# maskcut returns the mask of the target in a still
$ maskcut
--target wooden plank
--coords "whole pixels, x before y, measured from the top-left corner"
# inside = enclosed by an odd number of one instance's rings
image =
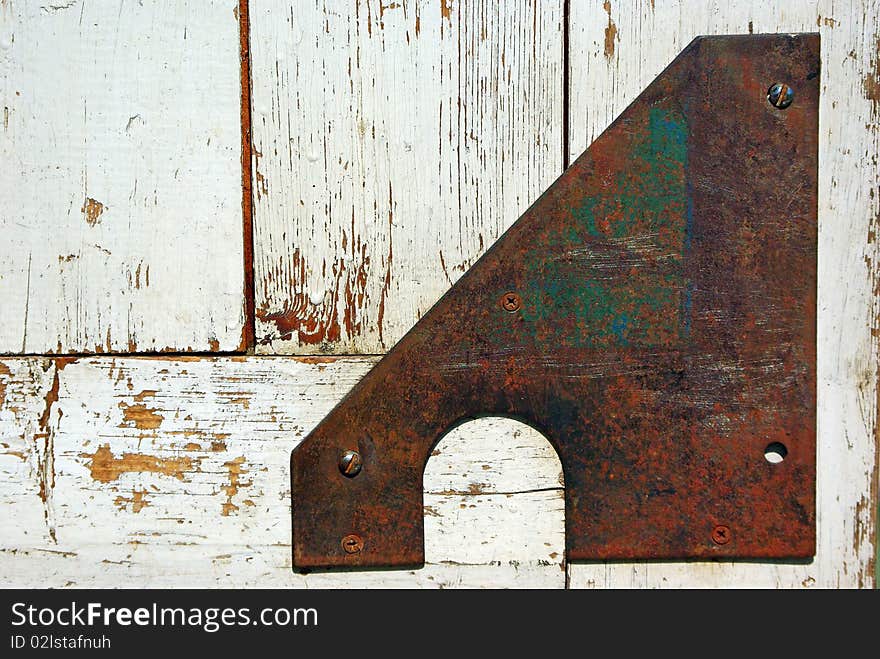
[[[2,96],[0,156],[6,165],[0,183],[0,293],[4,310],[0,324],[0,353],[42,353],[236,350],[240,345],[244,320],[238,22],[234,0],[130,3],[99,3],[76,0],[69,2],[0,2],[0,88]]]
[[[53,437],[50,432],[53,411],[48,408],[54,397],[50,392],[56,390],[54,384],[57,373],[55,362],[49,359],[26,359],[0,362],[0,503],[0,521],[3,527],[2,546],[3,556],[17,547],[30,544],[52,546],[55,524],[52,494],[54,482],[54,459]]]
[[[878,61],[880,38],[880,4],[875,0],[859,0],[843,5],[829,1],[754,0],[724,4],[685,0],[661,3],[589,0],[570,4],[570,153],[577,156],[692,38],[701,34],[820,31],[822,40],[822,80],[821,85],[818,334],[818,555],[810,565],[737,563],[649,563],[569,566],[572,587],[803,586],[843,587],[870,586],[875,583],[878,425],[878,353],[880,258],[876,239],[880,218],[877,155],[880,151]]]
[[[251,3],[254,167],[254,240],[257,350],[264,353],[382,353],[400,337],[561,172],[563,144],[562,0],[452,3],[445,0],[365,1],[341,5],[324,0],[295,4],[284,0],[259,0]]]
[[[343,586],[459,587],[564,587],[564,505],[559,460],[549,443],[530,427],[505,419],[484,419],[456,428],[439,443],[425,474],[426,567],[416,570],[297,574],[291,568],[289,454],[294,446],[372,365],[375,359],[235,358],[177,360],[91,358],[69,363],[54,372],[51,362],[24,359],[2,362],[8,372],[0,377],[7,393],[0,410],[5,455],[0,453],[0,508],[4,529],[0,566],[9,586],[335,587]]]

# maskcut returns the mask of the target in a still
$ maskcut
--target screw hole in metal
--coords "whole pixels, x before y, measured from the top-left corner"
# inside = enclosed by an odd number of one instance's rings
[[[791,105],[794,93],[791,87],[784,83],[775,83],[768,88],[767,95],[768,102],[775,107],[779,109],[784,109]]]
[[[764,452],[764,456],[767,461],[772,464],[777,464],[782,462],[786,457],[788,453],[787,447],[783,444],[779,442],[773,442],[768,444]]]

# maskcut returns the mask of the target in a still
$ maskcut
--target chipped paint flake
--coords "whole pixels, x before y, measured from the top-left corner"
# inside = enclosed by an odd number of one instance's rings
[[[100,218],[105,209],[104,204],[90,197],[86,197],[86,198],[81,209],[86,221],[90,226],[94,227],[100,222]]]
[[[5,404],[7,383],[11,378],[11,372],[7,366],[4,363],[0,362],[0,409]]]
[[[876,37],[875,42],[872,58],[871,56],[872,69],[865,73],[862,83],[865,96],[872,103],[872,116],[876,119],[880,118],[880,37]],[[876,124],[873,130],[877,131]]]
[[[154,2],[108,3],[79,0],[7,0],[0,17],[0,55],[4,89],[0,112],[0,160],[6,163],[0,207],[3,226],[0,259],[5,301],[0,328],[0,352],[34,354],[145,351],[205,351],[212,335],[224,352],[237,349],[244,324],[242,170],[229,159],[241,149],[239,77],[239,24],[232,20],[227,3],[180,0],[173,12]],[[185,97],[188,101],[168,104],[168,99]]]
[[[79,457],[89,459],[88,467],[90,471],[92,479],[99,482],[106,483],[119,479],[123,474],[132,473],[152,473],[172,477],[182,481],[187,473],[198,470],[199,460],[187,456],[175,457],[161,457],[152,455],[136,453],[125,453],[119,458],[115,457],[108,444],[104,444],[93,454],[81,453]]]
[[[118,407],[123,411],[123,422],[119,424],[119,427],[135,427],[142,430],[155,430],[160,426],[164,418],[161,414],[157,413],[156,408],[150,408],[143,404],[128,405],[124,402],[119,402]]]
[[[605,29],[604,50],[604,54],[606,58],[610,59],[614,56],[615,50],[615,41],[619,41],[617,26],[612,19],[612,8],[610,0],[605,0],[603,6],[608,18],[608,23]]]
[[[362,0],[347,12],[326,1],[300,6],[296,17],[279,23],[269,11],[252,15],[253,121],[254,153],[270,194],[254,196],[254,257],[256,352],[270,354],[372,354],[385,352],[434,304],[456,278],[492,243],[561,172],[563,3],[462,3],[448,0],[430,5]],[[321,40],[298,39],[300,25],[320,26]],[[318,94],[309,82],[315,75],[327,82]],[[372,63],[395,60],[393,73]],[[407,111],[401,114],[398,100],[408,98]],[[292,55],[278,60],[279,49]],[[492,138],[485,132],[490,119]]]
[[[226,517],[239,510],[239,506],[233,503],[233,498],[239,493],[239,488],[248,487],[252,484],[252,481],[243,481],[241,478],[242,474],[248,473],[248,469],[244,467],[245,459],[242,455],[224,463],[222,466],[228,470],[229,480],[227,485],[223,489],[227,497],[227,501],[223,503],[221,514]]]
[[[127,510],[129,506],[132,513],[138,513],[150,504],[147,498],[147,490],[141,490],[133,489],[131,497],[117,496],[113,503],[122,510]]]

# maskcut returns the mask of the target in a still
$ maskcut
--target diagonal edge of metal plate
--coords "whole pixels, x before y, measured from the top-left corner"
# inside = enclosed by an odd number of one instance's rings
[[[560,455],[565,481],[566,549],[569,560],[723,558],[806,558],[815,552],[816,292],[819,39],[817,34],[700,37],[690,44],[295,449],[292,454],[293,562],[299,568],[406,566],[424,563],[422,473],[434,446],[454,425],[479,416],[499,414],[526,422],[544,434]]]

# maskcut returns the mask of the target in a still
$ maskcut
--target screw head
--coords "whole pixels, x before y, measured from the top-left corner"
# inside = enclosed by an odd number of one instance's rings
[[[363,541],[360,536],[353,534],[349,534],[344,537],[341,542],[341,545],[345,552],[349,554],[355,554],[361,552],[363,548]]]
[[[347,477],[352,478],[359,474],[363,465],[361,456],[357,451],[351,450],[347,450],[340,456],[338,464],[341,473]]]
[[[767,98],[770,104],[780,109],[785,109],[792,103],[794,94],[793,89],[785,83],[775,83],[768,89]]]
[[[713,542],[719,545],[724,545],[728,543],[732,536],[730,528],[725,525],[716,525],[712,532],[712,538]]]
[[[509,312],[514,312],[521,308],[521,298],[516,292],[506,292],[501,299],[501,305],[503,309]]]

